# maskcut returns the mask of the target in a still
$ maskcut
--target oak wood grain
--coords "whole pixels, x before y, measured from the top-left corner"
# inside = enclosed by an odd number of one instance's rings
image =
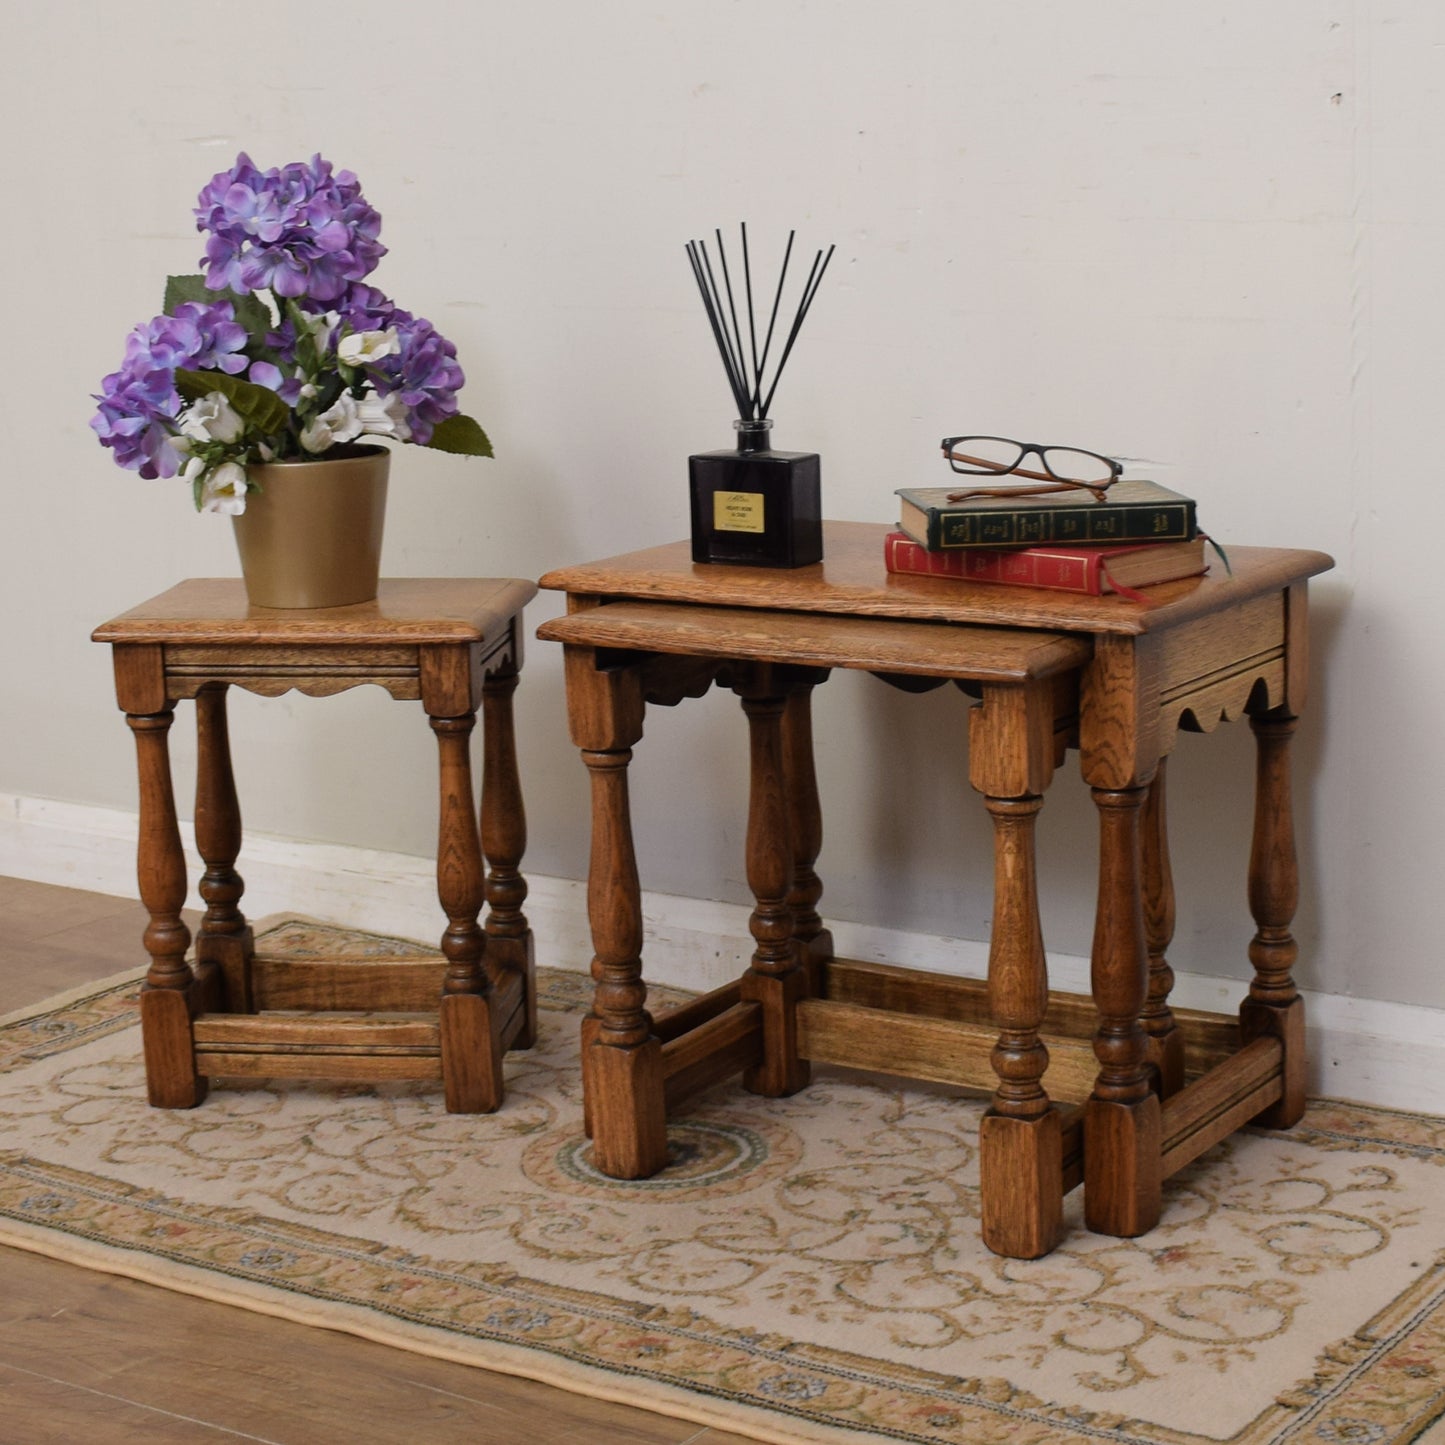
[[[1163,1102],[1161,1113],[1161,1174],[1166,1178],[1281,1098],[1284,1050],[1278,1039],[1266,1036],[1253,1040],[1223,1064]]]
[[[252,964],[253,1009],[274,1011],[302,1009],[349,1010],[373,1009],[382,1012],[418,1012],[435,1008],[448,966],[443,958],[425,957],[385,959],[373,957],[329,959],[303,959],[258,953]]]
[[[791,571],[752,567],[693,564],[688,541],[679,541],[599,561],[555,569],[542,576],[540,586],[579,596],[669,600],[716,606],[800,610],[998,626],[1133,635],[1172,626],[1244,599],[1280,590],[1334,565],[1326,553],[1229,545],[1232,574],[1218,568],[1204,576],[1149,588],[1147,606],[1114,594],[1096,597],[885,572],[882,541],[891,526],[877,523],[824,522],[824,561]]]
[[[985,1245],[995,1253],[1012,1258],[1035,1259],[1052,1252],[1062,1234],[1062,1204],[1065,1191],[1062,1129],[1058,1110],[1051,1108],[1033,1118],[1009,1117],[990,1110],[980,1123],[981,1233]]]
[[[544,623],[537,631],[540,638],[589,647],[658,651],[696,657],[755,658],[774,662],[942,677],[954,676],[984,680],[1010,680],[1046,676],[1078,666],[1091,652],[1087,639],[985,628],[960,629],[952,626],[740,608],[705,608],[657,603],[616,602]]]
[[[750,1001],[737,1004],[663,1043],[661,1050],[662,1070],[665,1078],[669,1078],[688,1069],[712,1053],[731,1048],[734,1043],[754,1035],[760,1038],[762,1031],[762,1008]]]
[[[478,811],[480,840],[485,867],[484,892],[486,904],[484,964],[495,986],[510,977],[520,978],[524,1016],[511,1047],[532,1048],[537,1036],[534,939],[523,908],[529,888],[520,868],[527,840],[525,807],[517,759],[512,699],[520,679],[515,669],[520,663],[520,650],[509,663],[483,678],[481,694],[484,725],[482,781]]]
[[[998,1035],[995,1026],[883,1010],[827,1000],[805,999],[797,1005],[800,1051],[814,1063],[832,1063],[893,1075],[959,1085],[992,1092],[998,1082],[991,1061]],[[1050,1040],[1047,1081],[1051,1097],[1079,1102],[1089,1096],[1096,1070],[1090,1046],[1082,1040]]]
[[[1284,1045],[1281,1098],[1257,1120],[1270,1127],[1287,1128],[1299,1120],[1305,1109],[1304,1010],[1292,973],[1299,951],[1291,927],[1299,896],[1299,873],[1294,832],[1290,752],[1299,719],[1285,708],[1249,719],[1257,743],[1255,811],[1249,866],[1249,905],[1257,926],[1248,951],[1255,974],[1240,1011],[1241,1031],[1246,1040],[1271,1034]]]
[[[157,1107],[191,1107],[205,1097],[205,1069],[262,1077],[267,1057],[287,1076],[363,1078],[365,1053],[373,1050],[378,1077],[399,1077],[403,1047],[371,1039],[365,1026],[336,1006],[409,1007],[419,1004],[414,976],[395,965],[345,977],[343,964],[287,970],[254,963],[252,935],[239,908],[244,886],[234,866],[241,846],[241,816],[230,761],[225,699],[231,685],[271,697],[294,689],[318,697],[377,682],[396,699],[420,699],[439,744],[437,890],[447,922],[440,944],[445,963],[439,991],[426,1007],[434,1010],[447,1108],[454,1113],[496,1109],[502,1101],[502,1055],[510,1045],[529,1046],[535,1037],[532,937],[519,907],[527,889],[519,868],[525,836],[510,706],[521,655],[519,612],[537,590],[529,581],[494,579],[385,579],[376,600],[342,608],[279,610],[252,607],[239,580],[188,580],[96,629],[94,638],[113,645],[118,698],[136,738],[141,797],[140,890],[152,919],[144,939],[152,964],[141,1008],[149,1095]],[[197,944],[194,976],[184,957],[190,932],[178,913],[187,887],[166,748],[172,702],[194,697],[199,733],[196,832],[206,871],[199,887],[208,906]],[[196,1014],[248,1016],[261,1002],[315,1010],[304,1048],[273,1032],[241,1044],[191,1028]],[[480,821],[470,764],[470,738],[484,698],[488,725]],[[490,970],[483,963],[488,935],[478,917],[490,898],[489,926],[499,955]],[[490,894],[482,829],[494,856]]]
[[[748,924],[756,946],[742,981],[742,997],[762,1006],[763,1060],[743,1073],[745,1088],[774,1098],[794,1093],[809,1082],[809,1068],[798,1049],[796,1007],[808,991],[808,973],[793,944],[793,914],[786,900],[793,881],[793,856],[783,758],[782,720],[787,700],[772,685],[771,670],[745,670],[739,682],[749,733],[751,762],[745,873],[755,901]]]
[[[239,1050],[248,1048],[298,1052],[331,1050],[360,1051],[368,1047],[401,1052],[438,1052],[438,1026],[435,1017],[420,1018],[407,1014],[387,1014],[368,1011],[356,1012],[323,1011],[281,1014],[209,1014],[196,1018],[192,1027],[197,1045]],[[346,1024],[345,1045],[337,1043],[336,1024]]]
[[[469,579],[382,579],[374,601],[327,609],[269,609],[250,606],[241,579],[190,579],[96,627],[91,640],[108,643],[217,644],[239,643],[297,648],[311,645],[481,642],[506,630],[511,619],[537,592],[534,584],[514,578]]]
[[[763,1016],[760,1004],[748,1002],[736,1006],[662,1045],[660,1056],[669,1111],[688,1096],[725,1079],[759,1068],[763,1061]]]
[[[719,988],[677,1007],[658,1014],[653,1018],[653,1031],[663,1044],[695,1028],[738,1004],[741,999],[741,981],[735,980]]]
[[[820,996],[873,1008],[986,1024],[992,1021],[986,980],[938,974],[902,966],[847,959],[832,959],[825,966]],[[1240,1049],[1238,1020],[1224,1014],[1194,1009],[1174,1009],[1173,1018],[1185,1041],[1185,1066],[1189,1075],[1203,1073]],[[1091,996],[1051,991],[1041,1031],[1046,1035],[1090,1040],[1097,1025],[1097,1009]],[[659,1033],[670,1022],[671,1014],[658,1019]]]
[[[723,1077],[736,1061],[738,1038],[718,1024],[716,1005],[648,1033],[633,850],[623,778],[606,784],[602,774],[625,769],[650,701],[672,705],[723,680],[744,697],[752,741],[746,871],[757,903],[750,922],[757,946],[740,994],[763,1010],[762,1062],[744,1077],[750,1087],[783,1094],[807,1082],[798,1058],[983,1087],[986,1043],[998,1079],[982,1142],[984,1239],[1002,1254],[1034,1258],[1054,1245],[1062,1193],[1084,1177],[1089,1226],[1124,1237],[1146,1232],[1159,1219],[1163,1139],[1159,1095],[1182,1094],[1189,1070],[1227,1070],[1242,1039],[1267,1036],[1281,1048],[1280,1085],[1261,1084],[1245,1096],[1282,1123],[1302,1077],[1303,1016],[1291,981],[1293,888],[1287,774],[1277,717],[1304,685],[1305,580],[1333,564],[1323,553],[1231,546],[1232,567],[1151,589],[1144,602],[886,573],[882,525],[827,523],[824,562],[790,570],[697,565],[683,542],[547,573],[541,584],[566,591],[567,614],[538,631],[564,645],[571,731],[594,778],[591,889],[594,936],[615,939],[622,902],[630,915],[625,952],[598,968],[598,1001],[584,1033],[584,1090],[593,1137],[621,1130],[636,1162],[646,1110],[644,1076],[661,1033],[689,1076]],[[988,1004],[974,990],[837,962],[819,910],[821,811],[811,759],[811,721],[800,712],[780,743],[788,712],[832,667],[868,670],[911,693],[952,679],[981,703],[970,712],[970,781],[994,818],[995,885]],[[1251,868],[1255,978],[1238,1023],[1214,1017],[1191,1028],[1169,1003],[1174,902],[1164,823],[1163,763],[1181,726],[1206,731],[1248,713],[1261,738],[1256,837]],[[1033,821],[1053,772],[1074,743],[1100,813],[1100,871],[1091,975],[1093,1002],[1049,998],[1033,859]],[[626,1016],[626,1086],[601,1084],[602,1041]],[[1169,1147],[1172,1154],[1246,1118],[1235,1097]],[[1053,1096],[1086,1099],[1082,1113],[1062,1120]]]
[[[210,1077],[257,1081],[276,1078],[313,1079],[321,1075],[331,1080],[346,1082],[408,1081],[443,1082],[443,1069],[439,1055],[390,1054],[383,1049],[352,1050],[342,1045],[292,1052],[270,1048],[256,1052],[198,1047],[195,1052],[196,1064]]]
[[[1165,1099],[1183,1088],[1186,1067],[1184,1035],[1178,1027],[1169,1003],[1175,975],[1165,956],[1175,929],[1175,901],[1167,838],[1166,759],[1161,759],[1146,801],[1141,822],[1143,896],[1142,901],[1149,966],[1147,997],[1141,1019],[1148,1041],[1148,1060],[1155,1070],[1160,1096]]]
[[[787,822],[793,853],[792,877],[786,901],[793,919],[793,940],[807,973],[809,993],[817,992],[818,965],[833,953],[833,940],[818,910],[824,887],[815,865],[823,843],[823,824],[814,757],[811,702],[814,684],[806,684],[793,689],[787,696],[782,724],[783,769],[786,792]]]

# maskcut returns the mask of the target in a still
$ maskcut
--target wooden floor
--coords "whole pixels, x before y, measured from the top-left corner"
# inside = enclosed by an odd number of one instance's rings
[[[514,1445],[743,1445],[743,1437],[559,1391],[534,1382],[431,1359],[340,1334],[292,1324],[0,1247],[0,1440],[6,1445],[118,1445],[122,1442],[266,1441],[282,1445],[411,1445]],[[141,906],[117,898],[0,878],[0,1014],[141,964]]]

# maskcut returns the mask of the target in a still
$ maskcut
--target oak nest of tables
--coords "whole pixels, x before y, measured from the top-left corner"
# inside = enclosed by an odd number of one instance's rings
[[[387,579],[373,602],[311,611],[250,607],[241,580],[188,580],[97,628],[92,639],[112,646],[117,699],[136,738],[140,788],[139,892],[151,919],[143,939],[151,961],[139,1000],[148,1094],[152,1106],[187,1109],[204,1101],[210,1077],[439,1080],[449,1112],[490,1112],[502,1103],[502,1054],[533,1044],[536,1026],[532,936],[522,909],[528,888],[519,870],[526,828],[515,754],[512,703],[522,659],[521,613],[537,588],[517,579]],[[243,882],[235,868],[243,835],[229,748],[226,695],[232,685],[271,698],[290,691],[321,698],[372,682],[399,700],[420,700],[440,748],[438,896],[447,921],[440,958],[314,959],[260,954],[241,909]],[[167,741],[177,700],[194,699],[198,731],[195,836],[206,869],[198,887],[206,908],[190,959],[191,934],[182,916],[188,877],[174,802]],[[469,742],[480,707],[484,734],[480,821],[473,791]]]
[[[685,541],[549,573],[540,584],[567,593],[567,616],[543,624],[537,635],[563,644],[571,734],[592,779],[592,842],[588,892],[596,990],[582,1036],[586,1122],[597,1167],[614,1178],[648,1177],[667,1164],[666,1118],[692,1093],[735,1075],[758,1094],[783,1097],[807,1086],[812,1063],[831,1063],[992,1090],[980,1141],[983,1242],[998,1254],[1031,1259],[1059,1242],[1064,1195],[1082,1183],[1087,1227],[1113,1236],[1140,1236],[1159,1220],[1162,1182],[1247,1121],[1288,1128],[1304,1110],[1304,1015],[1291,972],[1298,952],[1290,930],[1298,895],[1288,753],[1306,691],[1306,580],[1333,564],[1320,552],[1230,547],[1231,569],[1150,589],[1149,603],[885,573],[882,525],[826,522],[824,561],[795,571],[693,563]],[[968,713],[969,777],[995,827],[994,901],[987,982],[837,958],[819,911],[822,825],[812,748],[810,696],[835,667],[869,671],[912,692],[953,683],[975,700]],[[747,718],[751,763],[746,854],[755,953],[739,981],[657,1017],[646,1008],[641,903],[628,803],[628,770],[649,704],[673,706],[718,684],[733,689]],[[1236,1018],[1170,1009],[1173,893],[1165,835],[1165,761],[1181,728],[1204,731],[1246,715],[1257,741],[1254,836],[1247,871],[1254,975]],[[1039,918],[1033,830],[1049,780],[1072,746],[1098,809],[1101,844],[1090,997],[1050,994]]]

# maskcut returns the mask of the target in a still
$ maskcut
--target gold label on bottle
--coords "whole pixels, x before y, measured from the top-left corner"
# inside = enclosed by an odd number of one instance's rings
[[[718,491],[714,493],[713,524],[715,531],[761,533],[765,532],[764,509],[764,495],[759,493]]]

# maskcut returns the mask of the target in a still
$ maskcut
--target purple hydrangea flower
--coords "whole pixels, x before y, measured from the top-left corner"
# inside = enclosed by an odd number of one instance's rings
[[[343,322],[353,332],[395,328],[400,346],[400,354],[384,358],[375,367],[377,393],[381,396],[398,395],[407,408],[414,441],[426,445],[436,424],[460,411],[456,393],[464,383],[464,374],[456,359],[456,347],[438,333],[432,323],[399,307],[375,286],[355,283],[335,304]]]
[[[241,352],[249,339],[245,330],[236,320],[231,302],[220,302],[210,306],[197,302],[183,302],[173,313],[156,317],[150,323],[136,328],[126,340],[126,357],[145,356],[154,364],[172,369],[183,366],[198,369],[221,370],[231,375],[246,370],[248,360]]]
[[[171,425],[180,408],[181,400],[175,389],[173,368],[147,365],[141,357],[102,379],[102,393],[94,398],[99,405],[90,423],[103,446],[113,449],[116,463],[149,479],[174,476],[178,468],[177,453],[168,443],[173,431]]]
[[[352,331],[383,330],[392,324],[398,313],[410,319],[409,313],[401,312],[394,302],[377,288],[365,283],[357,282],[348,287],[346,291],[335,303],[335,309]]]
[[[274,391],[279,391],[284,384],[283,375],[277,366],[270,362],[258,360],[251,365],[248,375],[250,381]]]
[[[387,250],[379,241],[380,218],[363,198],[354,173],[336,170],[320,156],[263,172],[242,152],[231,169],[215,175],[198,197],[196,223],[206,238],[205,283],[212,291],[263,292],[270,322],[252,305],[242,309],[243,325],[231,301],[189,301],[135,329],[127,339],[122,367],[104,379],[91,426],[119,464],[149,478],[182,474],[204,488],[203,501],[258,454],[287,458],[321,450],[359,434],[427,444],[440,424],[458,413],[457,391],[465,381],[453,347],[428,320],[401,309],[366,279]],[[187,404],[174,383],[181,368],[241,378],[275,393],[290,411],[273,435],[257,436],[241,390],[228,402],[210,396]]]
[[[217,174],[199,196],[196,211],[198,229],[208,234],[204,259],[207,286],[241,292],[270,288],[279,296],[332,304],[373,270],[386,249],[377,239],[382,218],[363,198],[355,175],[348,171],[334,173],[331,164],[320,157],[261,172],[243,152],[230,171]]]
[[[147,478],[174,476],[178,467],[177,453],[167,444],[182,403],[175,386],[175,371],[180,368],[240,373],[250,364],[241,351],[247,340],[246,331],[234,320],[234,309],[228,301],[209,306],[186,301],[172,314],[162,315],[136,327],[127,338],[122,368],[104,378],[97,411],[90,423],[103,445],[114,449],[116,463]]]
[[[460,411],[456,393],[464,383],[464,374],[456,359],[456,347],[438,333],[429,320],[412,316],[400,308],[394,308],[386,324],[395,327],[400,345],[400,353],[381,360],[377,366],[376,390],[381,397],[396,393],[406,406],[413,440],[424,446],[430,441],[435,425]]]

